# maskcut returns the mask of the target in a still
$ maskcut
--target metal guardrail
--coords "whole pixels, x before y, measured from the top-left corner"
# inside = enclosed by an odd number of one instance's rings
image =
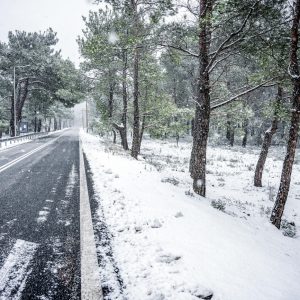
[[[29,140],[39,138],[48,135],[48,132],[40,132],[38,133],[32,133],[20,136],[15,137],[11,137],[5,138],[0,139],[0,149],[9,145],[16,143],[20,141]]]

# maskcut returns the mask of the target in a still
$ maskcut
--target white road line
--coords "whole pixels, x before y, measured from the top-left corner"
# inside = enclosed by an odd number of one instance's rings
[[[28,267],[38,247],[38,244],[18,239],[14,245],[3,266],[0,270],[0,300],[15,299],[20,299],[22,292],[24,288],[27,277],[30,272]]]
[[[81,300],[99,300],[103,299],[100,278],[99,267],[97,257],[95,241],[92,222],[91,212],[88,193],[82,147],[81,140],[79,144],[80,158],[80,238],[81,260]]]
[[[28,157],[42,149],[46,147],[50,144],[54,142],[58,139],[64,135],[65,134],[61,134],[61,135],[54,139],[44,144],[37,148],[36,148],[29,152],[15,159],[0,167],[0,173],[14,165]]]

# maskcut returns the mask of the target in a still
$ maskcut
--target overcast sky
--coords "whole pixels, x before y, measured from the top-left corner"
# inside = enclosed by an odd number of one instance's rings
[[[51,26],[58,34],[59,42],[58,48],[62,49],[62,54],[64,58],[68,57],[78,65],[79,57],[78,47],[76,41],[77,36],[81,34],[83,26],[82,16],[87,16],[90,9],[97,9],[97,7],[88,0],[0,0],[0,41],[7,41],[7,34],[9,30],[43,31]]]

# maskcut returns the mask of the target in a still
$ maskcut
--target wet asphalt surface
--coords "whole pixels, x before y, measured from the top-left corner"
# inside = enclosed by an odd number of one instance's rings
[[[10,267],[9,272],[13,274],[14,265],[10,266],[9,260],[12,256],[12,250],[18,241],[34,243],[36,250],[26,269],[23,265],[24,276],[10,281],[16,286],[9,286],[9,282],[0,284],[0,300],[11,299],[58,299],[80,299],[80,253],[79,194],[80,190],[79,183],[79,148],[78,133],[73,130],[67,130],[38,140],[11,148],[0,152],[0,167],[12,160],[52,140],[51,144],[0,173],[0,274],[5,274],[2,269]],[[60,135],[62,136],[55,140]]]

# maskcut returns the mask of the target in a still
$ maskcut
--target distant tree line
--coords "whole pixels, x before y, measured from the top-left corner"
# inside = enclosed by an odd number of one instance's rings
[[[74,65],[70,60],[66,60],[62,58],[59,51],[55,51],[54,48],[58,41],[56,33],[49,29],[44,32],[37,32],[29,33],[22,31],[8,32],[8,43],[0,42],[0,128],[1,136],[3,131],[8,133],[12,136],[19,133],[18,125],[22,121],[29,121],[30,129],[36,132],[41,131],[42,125],[46,131],[51,128],[58,129],[62,127],[62,123],[73,117],[68,109],[83,99],[84,85],[83,75],[80,70],[76,69]],[[15,131],[15,116],[17,127]]]

